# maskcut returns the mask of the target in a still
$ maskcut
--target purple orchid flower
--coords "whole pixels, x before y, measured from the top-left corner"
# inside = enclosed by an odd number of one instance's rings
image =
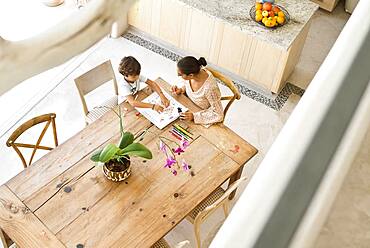
[[[160,140],[159,147],[160,145],[160,150],[163,152],[167,155],[167,147],[165,143]]]
[[[185,140],[184,138],[181,142],[181,147],[184,151],[187,147],[191,146],[190,145],[189,141]]]
[[[178,171],[174,170],[172,172],[173,175],[177,176],[177,172]]]
[[[177,161],[172,157],[168,157],[166,160],[166,164],[163,166],[166,168],[171,168],[173,164],[175,164]]]
[[[185,152],[182,147],[177,147],[176,149],[172,149],[174,153],[175,153],[179,155],[184,152]]]
[[[189,165],[183,158],[182,162],[182,166],[184,170],[184,171],[188,171],[189,169]]]

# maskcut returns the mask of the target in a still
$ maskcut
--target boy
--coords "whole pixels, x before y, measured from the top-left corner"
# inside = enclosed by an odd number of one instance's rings
[[[135,95],[140,89],[140,82],[146,83],[149,87],[159,95],[162,103],[164,107],[168,107],[170,103],[163,93],[160,87],[153,81],[141,75],[140,74],[141,70],[141,66],[139,62],[135,58],[131,56],[127,56],[122,59],[119,65],[119,71],[124,77],[123,86],[121,87],[122,91],[122,95],[127,97],[127,100],[131,106],[135,107],[144,108],[150,108],[158,112],[162,112],[164,109],[161,105],[141,102],[135,99]]]

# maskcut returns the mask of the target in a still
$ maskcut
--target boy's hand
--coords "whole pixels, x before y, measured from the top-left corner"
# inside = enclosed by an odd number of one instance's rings
[[[180,115],[180,119],[184,120],[191,121],[194,119],[194,116],[192,112],[186,111],[188,112],[182,113]]]
[[[180,88],[175,85],[176,86],[172,86],[171,89],[172,93],[177,94],[175,95],[179,95],[183,93],[183,92],[182,88]]]
[[[159,113],[163,112],[164,108],[161,106],[157,104],[154,104],[153,109],[154,110],[158,112]]]
[[[160,94],[161,101],[165,108],[166,108],[170,105],[170,101],[166,98],[164,94],[162,94],[164,93]]]

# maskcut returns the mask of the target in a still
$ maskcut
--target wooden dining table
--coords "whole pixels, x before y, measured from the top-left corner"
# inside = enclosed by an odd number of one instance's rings
[[[149,247],[164,236],[180,222],[204,199],[229,179],[229,185],[240,177],[244,166],[257,152],[256,148],[243,139],[223,124],[217,124],[208,128],[189,122],[176,121],[182,125],[186,125],[193,136],[193,141],[179,159],[185,158],[191,168],[189,172],[179,169],[176,177],[164,165],[166,157],[158,148],[159,136],[177,141],[169,132],[171,125],[161,130],[156,127],[126,103],[119,105],[124,112],[123,125],[125,130],[137,134],[144,130],[149,130],[142,141],[153,153],[153,157],[150,161],[139,158],[131,158],[132,174],[127,180],[117,183],[109,180],[102,174],[102,169],[90,160],[91,153],[111,142],[117,143],[120,137],[119,120],[113,111],[110,111],[40,159],[0,187],[0,228],[20,247],[50,248],[65,247],[81,248],[116,247]],[[185,95],[173,97],[192,111],[200,110]],[[156,82],[165,90],[170,93],[170,84],[159,78]],[[147,89],[139,93],[140,98],[146,97],[151,92]]]

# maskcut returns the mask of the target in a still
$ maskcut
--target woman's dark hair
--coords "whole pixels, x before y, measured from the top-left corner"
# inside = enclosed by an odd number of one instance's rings
[[[185,74],[186,75],[193,74],[197,74],[199,73],[202,66],[206,66],[207,64],[207,63],[204,57],[200,57],[199,60],[192,56],[187,56],[178,61],[177,66],[181,73]]]
[[[131,56],[127,56],[122,59],[119,65],[119,67],[118,69],[121,74],[125,76],[133,75],[134,76],[139,75],[141,70],[141,66],[139,62],[133,57]]]

